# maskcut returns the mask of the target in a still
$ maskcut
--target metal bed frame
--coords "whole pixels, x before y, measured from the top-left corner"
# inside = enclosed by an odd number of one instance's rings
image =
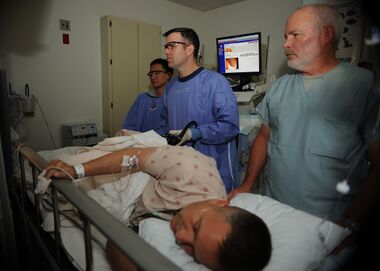
[[[70,180],[56,179],[51,184],[51,190],[54,218],[54,230],[55,254],[47,250],[52,260],[51,265],[59,268],[62,258],[62,243],[60,235],[60,230],[58,200],[57,192],[64,197],[80,212],[83,223],[83,228],[85,244],[86,266],[86,270],[93,270],[93,264],[91,234],[90,224],[94,226],[110,240],[116,244],[139,268],[139,270],[155,270],[176,271],[181,269],[160,253],[134,232],[115,218],[85,193],[73,185]],[[21,177],[20,186],[21,191],[19,198],[22,207],[26,212],[26,184],[24,163],[24,159],[27,159],[32,169],[33,183],[33,189],[36,185],[38,180],[38,174],[46,167],[47,162],[31,148],[22,144],[16,144],[19,156],[20,173]],[[36,219],[33,232],[38,234],[40,222],[40,195],[34,194],[34,210]]]

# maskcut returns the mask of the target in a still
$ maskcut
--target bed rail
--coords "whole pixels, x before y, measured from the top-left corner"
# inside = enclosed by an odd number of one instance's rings
[[[72,184],[70,180],[56,179],[52,182],[52,193],[54,212],[55,239],[60,243],[59,226],[59,214],[58,207],[57,192],[64,196],[70,203],[78,209],[83,216],[86,254],[86,270],[92,270],[92,256],[91,233],[90,223],[97,228],[110,240],[116,244],[124,253],[130,257],[141,270],[154,271],[160,270],[171,271],[182,270],[154,248],[130,229],[124,225],[110,214],[95,201],[85,193]],[[17,147],[20,159],[22,195],[22,204],[24,205],[25,195],[25,172],[23,166],[23,158],[27,159],[32,167],[34,185],[36,184],[38,173],[48,165],[46,161],[27,145],[20,145]],[[39,196],[36,196],[35,201],[37,204]]]

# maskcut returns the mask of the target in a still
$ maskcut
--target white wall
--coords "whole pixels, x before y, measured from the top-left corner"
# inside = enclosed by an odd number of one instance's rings
[[[283,29],[288,15],[295,9],[302,5],[302,0],[282,1],[284,0],[248,0],[210,11],[204,14],[204,32],[205,54],[205,63],[214,66],[217,64],[216,55],[216,37],[226,36],[254,32],[262,32],[262,42],[266,45],[268,34],[270,37],[268,64],[268,75],[280,75],[287,71],[286,62],[283,52],[282,45],[284,38]]]
[[[180,6],[164,0],[70,0],[34,1],[33,6],[21,0],[7,6],[2,6],[1,16],[7,16],[10,23],[3,17],[2,24],[7,23],[7,33],[2,32],[2,36],[7,35],[8,39],[2,39],[1,43],[8,40],[9,45],[1,45],[3,62],[8,74],[8,79],[12,84],[13,88],[22,93],[25,83],[29,83],[32,94],[36,96],[45,114],[57,146],[61,145],[61,124],[69,122],[86,121],[96,122],[99,131],[102,131],[101,69],[100,44],[100,17],[107,15],[113,15],[146,22],[162,26],[162,32],[177,26],[189,26],[200,32],[202,28],[202,12]],[[28,144],[39,150],[53,148],[49,133],[40,110],[36,108],[35,117],[25,118],[23,122],[31,133]],[[59,19],[65,19],[71,21],[70,42],[69,46],[62,44],[62,33],[59,29]]]
[[[205,63],[216,65],[215,37],[257,31],[262,31],[265,40],[266,34],[271,36],[269,63],[270,74],[276,74],[281,72],[285,64],[282,53],[283,27],[286,18],[293,9],[301,5],[301,0],[282,1],[278,0],[249,0],[207,12],[202,12],[162,0],[41,0],[29,1],[15,0],[0,4],[0,65],[8,71],[8,80],[18,92],[22,93],[25,83],[29,84],[32,94],[36,96],[45,114],[57,148],[61,143],[61,125],[68,122],[87,121],[95,122],[102,132],[101,68],[100,45],[100,16],[111,15],[161,25],[163,32],[174,27],[184,26],[194,28],[198,33],[205,48]],[[38,150],[54,148],[49,132],[40,109],[36,107],[35,117],[25,118],[22,125],[32,133],[26,143]],[[70,45],[62,45],[62,33],[59,29],[59,18],[71,21]]]

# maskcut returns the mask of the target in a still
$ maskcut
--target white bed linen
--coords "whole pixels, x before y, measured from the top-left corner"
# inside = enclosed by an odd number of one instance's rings
[[[124,224],[129,225],[129,218],[135,206],[137,200],[144,190],[146,185],[150,179],[149,175],[142,172],[139,172],[132,175],[128,175],[123,177],[119,180],[115,182],[104,184],[95,189],[89,191],[86,193],[102,206],[115,217],[120,220]]]

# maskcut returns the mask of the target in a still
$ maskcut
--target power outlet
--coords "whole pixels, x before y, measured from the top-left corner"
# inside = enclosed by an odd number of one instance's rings
[[[65,31],[70,31],[70,22],[71,21],[67,20],[60,19],[60,30]]]

